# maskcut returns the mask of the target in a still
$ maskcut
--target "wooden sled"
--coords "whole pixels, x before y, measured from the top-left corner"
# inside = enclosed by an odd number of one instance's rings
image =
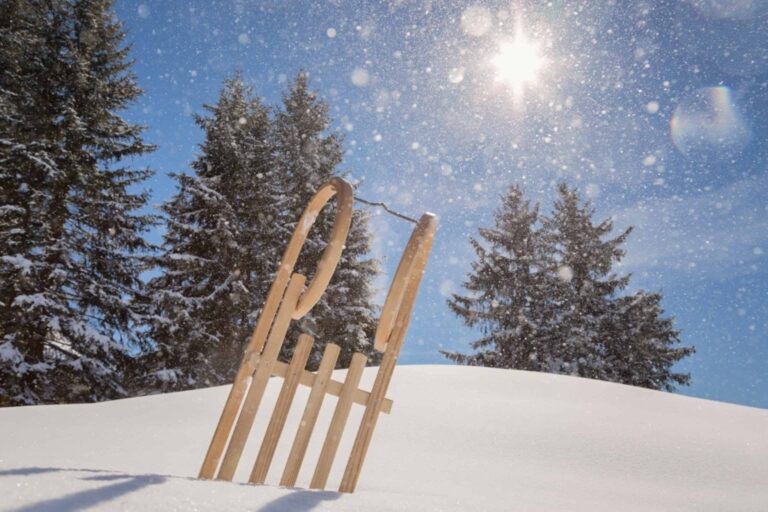
[[[332,343],[327,343],[317,373],[304,369],[314,341],[310,335],[301,334],[289,365],[277,360],[291,321],[300,319],[310,311],[324,293],[339,261],[350,226],[354,198],[351,184],[340,178],[333,178],[319,189],[304,211],[287,247],[234,381],[199,473],[201,479],[232,480],[270,377],[279,376],[284,380],[249,479],[251,483],[264,483],[298,385],[309,386],[311,390],[279,484],[294,487],[325,395],[330,394],[338,397],[336,405],[310,485],[311,489],[324,489],[352,406],[358,404],[366,408],[339,488],[339,492],[354,492],[380,412],[389,413],[392,405],[386,394],[407,330],[417,293],[430,251],[437,224],[436,217],[429,213],[422,215],[406,246],[385,302],[374,340],[374,348],[383,353],[381,364],[370,392],[357,388],[367,360],[364,354],[354,353],[344,382],[333,381],[332,374],[341,347]],[[293,270],[305,240],[320,211],[335,195],[336,212],[330,240],[319,262],[312,282],[305,286],[306,277]]]

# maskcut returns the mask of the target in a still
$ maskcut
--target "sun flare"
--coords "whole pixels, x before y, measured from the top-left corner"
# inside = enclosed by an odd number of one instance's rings
[[[547,62],[540,50],[540,44],[535,41],[528,39],[522,31],[518,31],[514,38],[500,44],[497,52],[490,61],[495,71],[495,77],[497,81],[509,87],[518,98],[523,94],[526,87],[537,83],[540,74]]]

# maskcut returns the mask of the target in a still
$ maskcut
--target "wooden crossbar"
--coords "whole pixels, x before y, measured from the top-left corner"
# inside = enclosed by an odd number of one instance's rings
[[[370,392],[358,388],[352,391],[352,399],[353,403],[365,406],[368,402],[370,396]],[[344,384],[333,379],[329,381],[326,390],[328,394],[339,397],[342,391]],[[316,378],[316,374],[307,370],[303,370],[300,379],[299,384],[308,387],[312,387]],[[278,361],[274,364],[272,375],[285,378],[288,372],[289,364]],[[381,413],[390,414],[392,409],[393,403],[392,399],[386,399],[382,402]]]

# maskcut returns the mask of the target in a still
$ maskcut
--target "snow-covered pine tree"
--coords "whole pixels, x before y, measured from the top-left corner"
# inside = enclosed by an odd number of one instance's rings
[[[663,317],[660,294],[641,291],[629,296],[619,294],[628,286],[630,276],[618,276],[612,268],[624,255],[623,245],[632,228],[612,238],[613,225],[610,219],[593,224],[594,210],[589,202],[582,203],[576,190],[562,184],[551,216],[537,219],[528,209],[518,188],[513,187],[497,215],[495,230],[481,230],[481,234],[491,246],[486,248],[472,240],[478,256],[465,286],[470,293],[466,296],[453,296],[448,305],[471,326],[480,325],[485,336],[471,345],[480,352],[469,355],[446,353],[449,358],[462,363],[563,373],[657,389],[673,390],[675,384],[688,384],[689,375],[671,371],[674,364],[694,351],[693,347],[673,347],[680,341],[672,319]],[[525,304],[530,306],[509,308],[508,304]],[[536,239],[536,244],[521,242]]]
[[[558,264],[557,271],[560,281],[556,294],[564,306],[559,312],[560,319],[558,336],[563,342],[557,356],[553,361],[549,371],[607,380],[607,342],[601,331],[616,294],[625,289],[629,282],[629,276],[618,277],[613,271],[613,263],[618,263],[624,254],[622,246],[631,231],[631,227],[614,238],[605,239],[613,230],[612,222],[608,219],[596,225],[592,221],[594,210],[589,203],[582,204],[576,190],[560,184],[558,188],[558,198],[554,205],[552,215],[543,220],[544,231],[549,244],[555,252]]]
[[[162,206],[167,222],[162,254],[156,259],[161,275],[151,280],[149,286],[153,299],[149,307],[150,327],[146,334],[157,349],[148,358],[151,369],[137,384],[142,387],[176,389],[222,384],[231,381],[235,372],[280,258],[285,236],[285,202],[281,183],[272,167],[272,151],[268,143],[270,128],[269,112],[239,73],[226,80],[216,104],[204,106],[209,116],[196,116],[196,123],[206,132],[200,155],[192,162],[193,175],[177,174],[179,192]]]
[[[610,219],[594,224],[594,209],[589,202],[582,203],[577,191],[561,184],[551,217],[543,221],[549,243],[556,252],[561,286],[558,294],[566,307],[561,310],[559,335],[563,343],[559,359],[554,360],[552,371],[658,389],[673,390],[675,384],[687,384],[690,378],[688,374],[675,373],[670,369],[676,362],[695,351],[692,347],[673,347],[679,340],[672,319],[662,317],[660,294],[641,291],[629,296],[618,295],[628,286],[630,276],[617,276],[612,267],[624,257],[623,245],[632,228],[612,238],[613,225]]]
[[[481,240],[471,238],[470,242],[477,257],[463,286],[469,293],[465,295],[455,294],[448,301],[449,307],[470,327],[479,327],[484,336],[470,344],[476,352],[469,355],[452,352],[443,352],[449,359],[463,364],[542,371],[548,371],[552,347],[551,325],[554,320],[552,306],[552,275],[545,271],[553,265],[538,225],[539,207],[524,199],[522,189],[513,185],[502,199],[502,204],[495,214],[495,227],[479,229]]]
[[[371,238],[368,228],[369,217],[366,211],[355,210],[349,236],[340,262],[327,290],[320,301],[300,324],[289,333],[281,357],[285,360],[291,357],[299,330],[315,335],[316,339],[309,365],[312,369],[318,365],[326,342],[334,342],[342,347],[337,366],[348,367],[353,352],[369,353],[371,362],[377,358],[371,343],[375,327],[372,282],[378,271],[378,262],[369,256]],[[341,142],[336,135],[327,133],[329,122],[327,105],[309,87],[306,73],[299,72],[283,99],[283,106],[277,114],[274,124],[273,143],[276,153],[276,168],[286,185],[286,196],[290,204],[290,230],[292,231],[302,211],[316,190],[336,173],[342,158]],[[321,213],[309,235],[296,269],[311,279],[333,224],[333,208],[331,204]],[[289,242],[286,236],[282,248]]]
[[[631,295],[617,298],[606,316],[607,320],[602,326],[602,336],[608,341],[606,349],[607,372],[605,376],[606,380],[654,389],[673,391],[676,384],[687,386],[690,382],[690,374],[673,372],[672,368],[675,363],[695,352],[694,347],[675,346],[679,341],[679,332],[673,328],[673,318],[663,316],[663,311],[660,304],[662,297],[659,293],[640,290]]]
[[[132,301],[142,288],[139,275],[145,265],[142,256],[149,247],[141,236],[154,222],[154,217],[137,213],[146,203],[147,195],[131,191],[151,174],[148,170],[136,170],[120,165],[123,158],[140,155],[153,149],[141,139],[142,126],[129,124],[117,114],[141,94],[130,71],[129,49],[123,43],[125,35],[108,0],[10,0],[0,3],[0,383],[0,405],[92,401],[122,396],[121,363],[125,358],[125,348],[136,342],[132,328],[139,320]]]

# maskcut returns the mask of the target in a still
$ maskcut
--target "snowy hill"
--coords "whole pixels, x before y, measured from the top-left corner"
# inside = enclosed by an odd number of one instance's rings
[[[391,416],[382,415],[355,495],[195,480],[196,475],[228,389],[224,387],[96,404],[0,409],[0,509],[12,511],[141,510],[375,511],[576,510],[648,510],[768,511],[768,411],[581,379],[524,372],[445,366],[406,366],[397,368],[389,395],[395,402]],[[267,482],[278,480],[307,390],[300,390]],[[268,409],[262,409],[235,480],[244,482],[255,458]],[[356,405],[328,487],[336,488],[361,411]],[[314,437],[298,484],[307,486],[322,441]],[[281,381],[273,378],[263,407],[273,404]],[[332,408],[326,403],[316,431],[323,434]],[[369,386],[376,370],[367,368],[363,384]]]

